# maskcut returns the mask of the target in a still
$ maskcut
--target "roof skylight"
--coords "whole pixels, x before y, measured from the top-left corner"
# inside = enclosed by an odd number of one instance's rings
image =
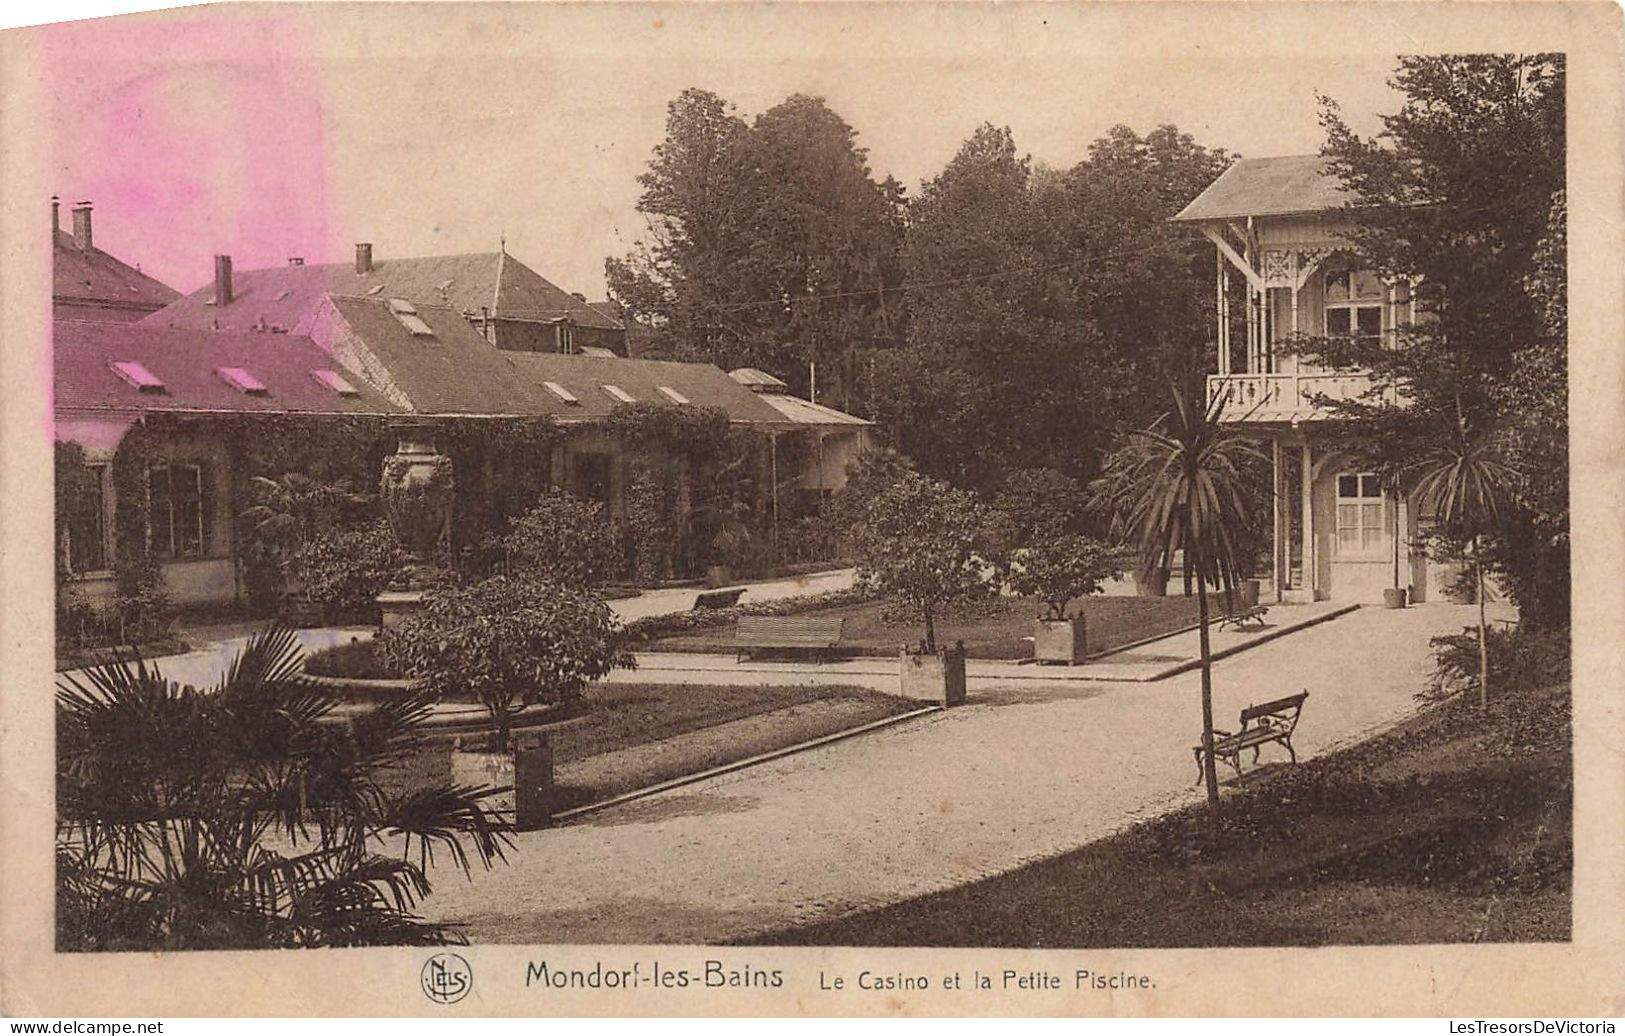
[[[405,314],[411,314],[415,315],[417,312],[414,305],[409,300],[398,298],[390,298],[387,300],[389,308],[392,312],[398,315]]]
[[[602,358],[618,358],[617,354],[610,349],[600,346],[584,345],[577,348],[577,353],[582,356]]]
[[[349,397],[354,397],[359,395],[357,388],[336,371],[329,369],[315,369],[311,372],[314,377],[325,386],[340,396]]]
[[[689,404],[690,400],[680,392],[667,386],[658,386],[658,391],[672,402],[681,405]]]
[[[578,405],[580,401],[573,393],[557,382],[551,381],[544,381],[544,386],[559,399],[567,404]]]
[[[110,366],[119,377],[143,393],[162,393],[166,391],[164,382],[151,373],[144,365],[137,361],[111,361]]]
[[[602,387],[608,394],[620,402],[629,403],[635,402],[635,398],[618,385],[610,384],[605,383]]]
[[[247,395],[262,396],[269,394],[264,384],[242,367],[217,367],[216,374],[233,387]]]

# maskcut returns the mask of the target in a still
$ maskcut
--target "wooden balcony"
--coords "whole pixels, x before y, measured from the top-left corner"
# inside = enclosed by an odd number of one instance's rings
[[[1307,420],[1324,420],[1333,416],[1328,409],[1316,406],[1315,400],[1322,397],[1332,400],[1352,400],[1364,397],[1374,386],[1370,375],[1343,373],[1311,373],[1307,374],[1245,374],[1209,375],[1207,379],[1207,401],[1210,407],[1222,396],[1226,401],[1218,419],[1223,422],[1290,423]],[[1396,393],[1390,387],[1375,399],[1396,405]]]

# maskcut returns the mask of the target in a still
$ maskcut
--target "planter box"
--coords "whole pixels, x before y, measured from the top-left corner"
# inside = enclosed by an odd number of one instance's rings
[[[905,651],[900,654],[900,694],[904,697],[951,706],[963,704],[966,696],[965,656],[963,646],[940,651],[935,654],[918,654]]]
[[[1137,573],[1133,576],[1138,596],[1159,597],[1166,596],[1168,577],[1166,573]]]
[[[1234,586],[1235,603],[1238,608],[1245,609],[1254,607],[1258,604],[1261,590],[1261,581],[1257,579],[1242,579]]]
[[[378,595],[376,599],[381,615],[381,626],[385,629],[391,629],[422,608],[424,595],[422,591],[410,590],[386,590]]]
[[[715,565],[707,567],[705,581],[708,588],[717,588],[729,585],[733,582],[733,573],[730,566],[722,565]]]
[[[1084,661],[1086,648],[1085,621],[1081,614],[1063,620],[1036,619],[1034,630],[1034,659],[1039,662],[1054,662],[1073,666]]]
[[[1395,588],[1391,587],[1383,589],[1383,599],[1384,607],[1388,609],[1402,609],[1406,607],[1408,602],[1408,592],[1406,588]]]

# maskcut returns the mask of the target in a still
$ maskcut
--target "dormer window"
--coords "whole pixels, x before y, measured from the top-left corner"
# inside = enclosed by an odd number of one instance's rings
[[[672,402],[679,405],[685,405],[690,403],[689,399],[681,393],[676,390],[666,386],[658,386],[658,391],[664,396]]]
[[[156,394],[164,393],[166,389],[164,382],[151,373],[144,365],[137,361],[114,361],[109,365],[119,377],[143,393]]]
[[[401,324],[407,328],[414,336],[434,337],[434,330],[418,316],[414,305],[408,300],[396,298],[390,298],[387,303],[391,312]]]
[[[335,393],[343,397],[357,397],[359,393],[355,386],[336,371],[329,369],[315,369],[310,373],[321,383]]]
[[[544,387],[556,397],[566,404],[579,405],[580,401],[575,395],[559,383],[552,381],[544,381]]]
[[[224,381],[244,394],[254,396],[264,396],[268,394],[267,387],[260,381],[246,370],[240,367],[217,367],[216,374]]]
[[[607,394],[620,402],[627,403],[632,403],[636,401],[634,397],[618,385],[610,384],[603,384],[603,388]]]

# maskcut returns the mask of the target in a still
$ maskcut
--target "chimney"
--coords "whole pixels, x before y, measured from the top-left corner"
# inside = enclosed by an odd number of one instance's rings
[[[357,275],[369,273],[373,270],[372,251],[372,243],[357,243],[355,247],[355,267]]]
[[[220,308],[230,304],[233,298],[232,271],[232,261],[230,255],[219,254],[215,255],[215,305]]]
[[[54,244],[56,235],[60,232],[60,218],[59,214],[60,206],[60,200],[58,195],[51,195],[51,207],[52,229],[53,235],[52,239]]]
[[[78,248],[83,251],[89,251],[93,248],[92,227],[92,206],[90,201],[82,201],[75,206],[72,211],[73,221],[73,237]]]

